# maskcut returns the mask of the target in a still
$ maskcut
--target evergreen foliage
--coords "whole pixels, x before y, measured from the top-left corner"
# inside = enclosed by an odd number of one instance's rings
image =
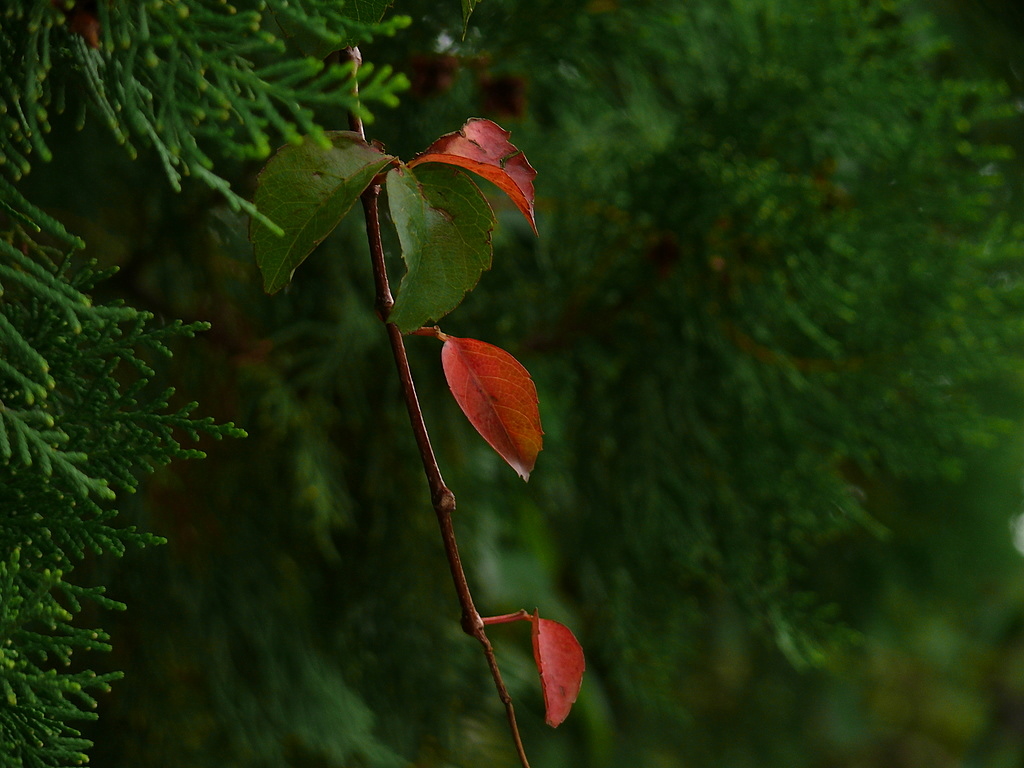
[[[329,104],[371,117],[362,103],[392,102],[402,80],[364,66],[359,75],[362,102],[349,95],[357,79],[351,68],[328,65],[311,55],[284,55],[286,36],[313,53],[324,45],[330,50],[402,27],[401,17],[381,25],[382,3],[362,3],[346,14],[329,2],[304,10],[284,2],[237,7],[216,2],[118,4],[20,1],[5,4],[0,21],[0,143],[0,279],[4,289],[0,313],[0,457],[2,461],[0,623],[2,702],[0,706],[0,758],[5,766],[80,765],[87,743],[72,724],[96,705],[90,691],[104,690],[115,675],[63,670],[75,649],[108,649],[106,634],[72,624],[86,597],[108,609],[124,606],[103,596],[103,587],[84,588],[64,579],[86,554],[123,554],[126,545],[158,542],[156,536],[113,525],[115,491],[134,492],[142,474],[175,459],[201,457],[202,451],[182,448],[179,439],[242,434],[240,430],[189,416],[196,403],[170,406],[171,389],[151,391],[155,372],[146,357],[169,352],[170,339],[191,336],[204,324],[152,326],[152,315],[120,304],[94,304],[88,295],[103,274],[71,266],[71,257],[37,242],[53,242],[65,250],[83,247],[82,241],[34,204],[15,186],[30,170],[32,157],[48,162],[53,156],[46,139],[54,115],[72,109],[82,123],[91,109],[134,158],[137,144],[154,150],[173,189],[180,190],[182,176],[195,176],[223,194],[235,209],[256,210],[212,170],[211,145],[223,156],[264,157],[270,152],[270,131],[291,141],[303,134],[323,135],[313,119],[313,108]]]
[[[1001,173],[1010,157],[1006,147],[985,145],[974,127],[1015,115],[1000,85],[928,75],[944,44],[925,20],[854,2],[819,3],[801,13],[785,2],[737,2],[714,14],[699,3],[647,6],[604,14],[568,11],[556,45],[541,34],[527,38],[535,47],[487,35],[503,68],[530,72],[529,92],[538,105],[533,138],[520,138],[553,200],[533,275],[564,302],[546,304],[524,336],[542,350],[557,350],[558,401],[572,404],[566,472],[578,494],[556,518],[579,545],[564,567],[594,574],[583,604],[604,606],[594,620],[632,626],[629,637],[599,636],[610,671],[641,705],[661,689],[668,700],[678,679],[641,679],[614,661],[639,651],[668,665],[676,650],[661,641],[664,626],[686,626],[692,605],[649,603],[647,583],[691,585],[718,579],[796,663],[822,661],[834,630],[801,595],[801,562],[824,542],[858,524],[874,528],[863,502],[863,477],[936,477],[955,472],[958,447],[987,441],[1012,425],[978,412],[975,385],[1016,375],[1021,331],[1020,235],[1001,212],[1008,199]],[[523,262],[506,256],[479,301],[499,305],[489,286],[500,286],[510,307],[531,306],[537,285],[500,270]],[[594,518],[589,511],[611,503],[619,514]],[[656,647],[631,650],[638,638],[656,638]],[[626,571],[632,578],[615,583],[608,575]]]
[[[545,734],[527,642],[493,633],[535,765],[920,766],[942,764],[933,752],[899,748],[929,739],[953,757],[993,766],[1021,758],[1009,722],[982,722],[987,711],[1024,701],[1018,684],[990,690],[973,678],[1019,666],[1024,598],[1010,586],[990,587],[1006,604],[960,617],[952,607],[979,603],[975,593],[930,612],[900,557],[945,573],[959,548],[971,548],[959,581],[978,586],[991,545],[974,544],[971,525],[1005,530],[1005,510],[978,511],[953,484],[1016,427],[1022,331],[1020,231],[1009,151],[989,141],[1014,113],[1004,86],[950,75],[955,54],[912,5],[845,0],[476,2],[465,39],[459,5],[406,1],[396,8],[417,20],[404,30],[375,3],[216,3],[52,4],[14,0],[0,28],[0,132],[6,236],[0,242],[4,502],[0,512],[0,629],[5,639],[0,744],[26,743],[10,764],[69,765],[88,747],[104,766],[513,766],[500,709],[475,650],[463,635],[373,299],[364,236],[357,221],[345,221],[277,296],[265,297],[245,234],[254,166],[276,142],[345,126],[345,111],[390,104],[408,76],[412,92],[367,131],[404,158],[476,114],[499,120],[537,169],[539,245],[515,211],[499,211],[494,266],[443,330],[495,342],[515,353],[537,380],[547,441],[527,490],[478,441],[445,394],[432,339],[409,339],[410,354],[445,477],[460,498],[457,525],[481,610],[497,613],[541,605],[579,631],[589,665],[577,711],[554,735]],[[71,621],[85,598],[115,607],[100,591],[64,582],[71,567],[97,549],[116,554],[153,537],[114,525],[108,491],[135,488],[137,472],[189,453],[174,436],[212,429],[142,383],[166,375],[251,435],[199,463],[173,464],[144,486],[136,504],[170,546],[125,553],[123,570],[100,578],[133,608],[103,621],[116,639],[111,666],[132,671],[105,697],[99,723],[76,727],[113,676],[60,665],[73,649],[106,648],[110,638]],[[86,168],[140,181],[121,217],[102,221],[88,253],[121,269],[108,290],[166,316],[212,318],[214,329],[158,368],[147,356],[196,324],[154,329],[145,312],[86,302],[97,278],[30,242],[78,243],[42,207],[85,217],[105,184]],[[375,35],[362,53],[379,65],[353,102],[350,69],[317,63],[330,47]],[[957,727],[931,709],[887,727],[902,685],[959,705]],[[81,110],[78,83],[116,139],[76,138],[53,112]],[[871,662],[832,686],[789,666],[847,665]],[[950,681],[936,673],[939,638],[970,666]],[[886,646],[893,616],[914,616],[913,638]],[[141,222],[149,235],[126,253],[113,246]],[[867,651],[846,653],[847,624],[867,635]],[[1004,643],[989,657],[974,649],[970,633]],[[141,149],[133,166],[115,143],[124,140]],[[58,194],[67,177],[78,185],[77,201]],[[919,541],[943,543],[932,564]],[[274,20],[306,31],[283,38]]]
[[[329,106],[371,117],[365,105],[377,101],[394,105],[394,92],[404,84],[389,71],[363,67],[356,76],[351,66],[330,65],[311,54],[370,39],[373,34],[391,34],[408,22],[403,16],[378,24],[386,4],[379,2],[356,3],[350,8],[329,2],[311,3],[308,8],[282,0],[234,5],[213,0],[149,1],[131,6],[70,0],[52,3],[16,0],[5,7],[0,28],[0,117],[0,173],[15,182],[30,170],[33,153],[45,162],[53,156],[44,136],[51,130],[51,115],[72,107],[83,122],[90,106],[133,157],[138,143],[156,150],[171,186],[179,190],[183,174],[197,177],[225,195],[233,207],[257,215],[255,208],[212,169],[213,162],[203,145],[212,144],[224,156],[267,157],[272,135],[294,141],[307,133],[326,141],[314,118],[314,109]],[[3,184],[5,210],[24,214],[25,199],[8,183]],[[286,40],[296,41],[301,48],[288,50]],[[358,80],[362,100],[351,94]]]
[[[237,428],[190,417],[195,402],[172,408],[168,403],[174,390],[151,391],[155,372],[146,359],[154,354],[169,355],[168,342],[177,337],[191,337],[203,325],[174,323],[153,328],[151,315],[119,304],[95,304],[88,295],[102,275],[89,268],[70,269],[69,259],[49,253],[15,229],[0,245],[3,300],[0,304],[0,348],[3,354],[0,378],[0,554],[0,692],[0,742],[3,766],[57,766],[81,764],[88,743],[73,723],[94,716],[95,692],[107,690],[116,673],[102,674],[71,666],[75,650],[110,650],[106,633],[74,624],[86,600],[106,609],[124,609],[123,603],[104,597],[104,586],[84,587],[67,579],[78,562],[90,555],[122,555],[127,546],[159,542],[158,536],[114,525],[116,493],[135,492],[141,475],[177,458],[201,458],[202,451],[182,447],[179,439],[242,434]]]

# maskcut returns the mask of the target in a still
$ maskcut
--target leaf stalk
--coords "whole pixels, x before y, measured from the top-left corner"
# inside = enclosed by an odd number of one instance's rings
[[[524,609],[521,609],[514,613],[490,617],[483,617],[482,621],[484,625],[488,625],[506,623],[523,620],[530,621],[535,617]]]

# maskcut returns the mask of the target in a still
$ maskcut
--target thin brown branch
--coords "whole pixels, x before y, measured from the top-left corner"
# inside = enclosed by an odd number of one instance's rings
[[[394,302],[390,289],[380,232],[378,208],[380,184],[373,184],[363,193],[361,200],[364,211],[376,293],[376,309],[385,326],[395,361],[414,437],[421,457],[453,582],[462,613],[461,621],[462,629],[481,644],[499,696],[504,705],[513,741],[523,768],[530,768],[519,731],[511,698],[500,672],[493,649],[486,634],[484,623],[475,607],[469,585],[462,565],[452,518],[456,505],[455,495],[445,484],[432,447],[419,402],[401,331],[394,323],[386,322]],[[353,113],[350,117],[350,128],[365,139],[362,121]],[[341,53],[359,66],[361,59],[358,48],[351,48]]]
[[[381,237],[378,204],[380,189],[380,184],[371,184],[361,197],[361,203],[363,207],[367,233],[367,237],[370,248],[376,294],[375,307],[377,313],[381,320],[386,323],[394,303],[387,274]]]
[[[380,187],[379,183],[373,183],[362,194],[361,199],[373,267],[376,299],[375,308],[382,321],[386,322],[394,303],[389,284],[381,239],[378,206]],[[354,73],[363,62],[358,47],[351,47],[338,53],[354,63]],[[353,111],[349,116],[350,129],[357,134],[365,141],[365,135],[362,119]]]
[[[499,696],[504,705],[512,737],[523,768],[530,768],[517,724],[512,700],[502,678],[493,649],[486,634],[485,625],[474,605],[470,588],[462,565],[452,519],[456,506],[455,495],[445,484],[435,457],[419,404],[401,332],[395,323],[387,323],[386,327],[398,370],[403,394],[431,493],[432,500],[455,589],[462,611],[461,625],[464,631],[478,640],[482,647]]]

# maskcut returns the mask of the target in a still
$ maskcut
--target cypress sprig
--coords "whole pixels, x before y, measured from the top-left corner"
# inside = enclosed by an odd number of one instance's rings
[[[141,145],[156,150],[172,188],[179,189],[184,176],[195,176],[223,194],[233,208],[261,216],[213,170],[213,161],[201,144],[217,147],[219,154],[244,158],[266,158],[278,136],[293,142],[305,135],[323,139],[313,108],[327,106],[372,117],[368,104],[393,105],[407,81],[387,68],[366,67],[357,75],[351,66],[325,62],[322,55],[351,43],[391,34],[409,22],[402,16],[380,23],[353,18],[343,4],[324,0],[302,3],[274,0],[234,5],[214,0],[149,1],[138,3],[98,3],[94,13],[72,1],[63,4],[13,0],[0,17],[0,173],[15,182],[30,171],[33,154],[47,162],[53,155],[44,137],[51,129],[51,114],[62,112],[77,92],[86,92],[89,104],[133,158]],[[50,230],[50,221],[41,222],[24,208],[23,198],[3,206]],[[301,45],[301,56],[288,51],[288,39]],[[358,81],[360,98],[353,95]]]
[[[0,242],[0,279],[4,291],[0,300],[0,766],[61,766],[82,764],[88,743],[70,723],[91,715],[96,693],[102,692],[116,676],[69,670],[74,651],[104,651],[110,648],[108,636],[100,629],[77,626],[74,621],[86,600],[109,610],[125,607],[104,595],[102,587],[86,587],[68,580],[76,563],[88,553],[121,556],[128,546],[159,543],[159,537],[116,525],[115,493],[136,490],[141,475],[176,458],[200,458],[203,452],[182,445],[179,440],[243,435],[233,424],[218,425],[208,418],[192,418],[196,403],[171,408],[172,389],[152,387],[155,371],[145,357],[170,354],[169,345],[176,338],[191,336],[208,326],[175,322],[156,329],[152,315],[118,304],[95,304],[87,294],[105,274],[86,267],[72,272],[65,257],[54,262],[53,254],[16,231]]]
[[[70,668],[74,651],[108,651],[110,638],[101,630],[75,625],[85,602],[111,610],[125,607],[104,595],[102,587],[86,587],[69,580],[76,564],[88,554],[122,555],[128,547],[161,542],[157,536],[116,524],[117,495],[137,490],[141,476],[175,459],[203,457],[203,452],[181,442],[245,434],[232,425],[192,416],[197,403],[173,404],[174,390],[155,386],[154,360],[170,355],[171,343],[207,329],[205,323],[155,325],[153,316],[119,303],[95,304],[89,294],[108,274],[91,267],[70,268],[71,253],[85,244],[15,187],[37,160],[49,161],[53,154],[48,138],[54,115],[70,111],[79,125],[97,116],[132,158],[144,149],[154,151],[173,190],[191,175],[221,194],[232,208],[261,217],[214,167],[212,157],[262,158],[280,141],[325,140],[316,110],[349,111],[372,120],[371,105],[392,104],[407,81],[388,68],[339,64],[325,54],[378,35],[390,35],[409,21],[401,16],[378,22],[387,4],[372,0],[346,6],[335,0],[188,0],[97,3],[12,0],[0,12],[0,767],[52,768],[84,764],[89,743],[73,723],[94,717],[95,697],[118,677]]]

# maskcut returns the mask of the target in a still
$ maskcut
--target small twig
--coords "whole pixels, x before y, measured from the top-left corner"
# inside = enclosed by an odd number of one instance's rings
[[[389,284],[384,258],[384,252],[381,242],[380,223],[378,209],[378,204],[380,189],[380,184],[371,184],[364,192],[361,197],[366,225],[368,242],[372,244],[370,248],[375,287],[375,309],[382,322],[386,323],[394,303]]]
[[[435,325],[436,326],[422,327],[412,332],[408,335],[426,336],[436,338],[444,342],[447,338],[446,334],[440,331],[439,327]]]
[[[461,622],[462,629],[481,644],[499,696],[504,705],[513,741],[523,768],[530,768],[519,731],[511,698],[500,672],[493,649],[486,634],[484,621],[476,610],[469,585],[462,565],[452,519],[456,506],[455,495],[445,484],[435,457],[419,403],[401,331],[396,324],[387,322],[394,301],[390,289],[380,232],[378,209],[380,184],[372,184],[361,196],[366,222],[367,237],[372,261],[376,294],[375,304],[378,315],[385,324],[396,365],[415,440],[421,457],[453,582],[462,613]],[[350,114],[350,128],[365,139],[363,125],[358,115]],[[358,67],[362,60],[358,49],[353,47],[343,52]]]
[[[533,616],[524,609],[521,609],[514,613],[482,618],[484,625],[488,625],[504,623],[509,623],[522,620],[532,620]]]

